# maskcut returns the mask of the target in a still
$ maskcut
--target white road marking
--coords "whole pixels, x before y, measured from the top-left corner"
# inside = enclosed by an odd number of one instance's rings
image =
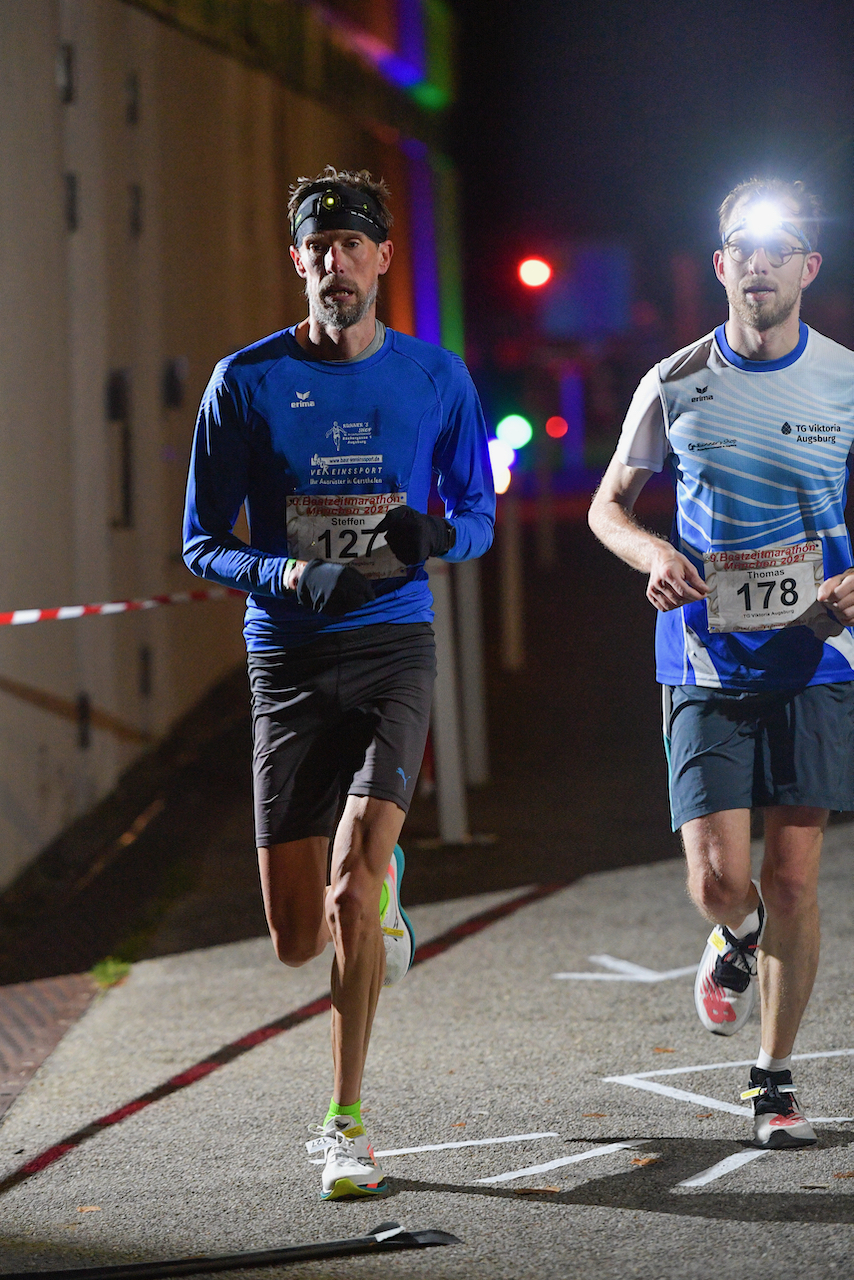
[[[605,954],[588,956],[591,963],[597,964],[610,971],[606,973],[586,972],[563,972],[552,974],[553,979],[564,980],[625,981],[647,983],[655,983],[695,973],[698,964],[662,971],[658,971]]]
[[[477,1180],[481,1184],[494,1184],[508,1181],[527,1176],[543,1173],[561,1167],[617,1151],[636,1147],[639,1143],[631,1141],[610,1144],[579,1153],[564,1157],[545,1163],[516,1170]]]
[[[625,1076],[605,1078],[605,1082],[612,1082],[647,1091],[703,1107],[724,1111],[734,1115],[752,1117],[753,1113],[751,1108],[735,1105],[704,1095],[679,1089],[637,1076],[627,1075]]]
[[[659,1083],[657,1077],[755,1066],[755,1059],[746,1060],[676,1067],[603,1078],[603,1082],[617,1083],[708,1108],[742,1116],[752,1116],[752,1108],[741,1107],[709,1096],[679,1089],[672,1086]],[[793,1060],[800,1061],[848,1056],[854,1056],[854,1049],[844,1049],[793,1055]],[[814,1123],[825,1124],[851,1122],[854,1116],[837,1116],[833,1117],[807,1117]]]
[[[632,1078],[636,1079],[679,1074],[755,1066],[755,1058],[747,1060],[731,1061],[657,1069],[646,1072],[632,1073]],[[854,1056],[854,1049],[845,1049],[792,1055],[794,1061],[818,1059],[845,1056]],[[626,1077],[609,1077],[610,1080],[621,1080]]]
[[[458,1148],[501,1144],[514,1142],[531,1141],[540,1139],[561,1136],[555,1131],[523,1134],[497,1138],[491,1138],[472,1140],[464,1140],[406,1148],[378,1151],[374,1152],[377,1158],[381,1158],[427,1151],[437,1151]]]
[[[750,1150],[734,1153],[710,1167],[677,1184],[678,1187],[692,1187],[705,1185],[762,1156],[772,1154],[767,1150]]]

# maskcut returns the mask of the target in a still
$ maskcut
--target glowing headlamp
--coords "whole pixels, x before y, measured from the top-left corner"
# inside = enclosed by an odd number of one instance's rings
[[[722,245],[726,246],[728,242],[736,232],[745,231],[755,244],[762,245],[767,238],[778,232],[784,232],[795,237],[807,253],[812,252],[812,246],[802,230],[793,222],[785,217],[783,209],[771,202],[760,201],[750,207],[743,218],[728,228],[722,236]]]
[[[378,202],[368,193],[341,183],[333,183],[320,190],[310,191],[302,201],[291,220],[291,232],[294,245],[298,245],[303,237],[318,231],[339,230],[353,230],[362,232],[378,244],[389,238],[385,216]]]

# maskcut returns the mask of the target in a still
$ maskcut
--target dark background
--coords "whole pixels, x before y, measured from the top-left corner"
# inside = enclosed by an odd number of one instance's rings
[[[717,234],[716,209],[727,192],[740,181],[759,172],[806,180],[822,197],[828,216],[821,245],[827,261],[805,308],[805,318],[840,341],[854,341],[851,298],[854,275],[851,208],[854,189],[854,6],[840,2],[721,3],[528,0],[523,4],[455,0],[461,35],[460,97],[451,137],[463,178],[467,321],[472,344],[482,340],[496,306],[512,306],[519,293],[513,271],[521,252],[537,252],[554,235],[617,237],[633,249],[636,297],[659,307],[666,328],[672,311],[671,256],[685,251],[701,262],[710,325],[724,318],[724,298],[709,265]]]

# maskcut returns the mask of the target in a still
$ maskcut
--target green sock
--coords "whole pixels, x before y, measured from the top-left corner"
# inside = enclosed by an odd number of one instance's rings
[[[357,1125],[362,1125],[361,1110],[361,1099],[352,1105],[343,1105],[339,1104],[332,1099],[324,1122],[324,1126],[331,1119],[339,1115],[345,1115],[353,1118]]]

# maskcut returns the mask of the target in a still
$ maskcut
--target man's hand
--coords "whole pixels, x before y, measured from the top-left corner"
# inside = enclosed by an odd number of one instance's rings
[[[708,593],[708,587],[698,571],[690,561],[669,544],[661,543],[653,550],[646,595],[659,612],[667,612],[689,603],[703,599]]]
[[[850,568],[842,573],[825,580],[819,588],[817,594],[818,601],[826,606],[838,621],[847,626],[854,625],[854,568]]]
[[[403,564],[409,566],[422,563],[431,556],[442,556],[454,545],[456,533],[450,522],[440,517],[425,514],[407,505],[399,505],[392,508],[378,524],[375,531],[385,532],[387,544],[397,559]]]
[[[375,599],[375,592],[370,582],[352,567],[316,559],[306,564],[299,577],[296,588],[297,602],[310,610],[332,617],[340,616],[362,607]]]

